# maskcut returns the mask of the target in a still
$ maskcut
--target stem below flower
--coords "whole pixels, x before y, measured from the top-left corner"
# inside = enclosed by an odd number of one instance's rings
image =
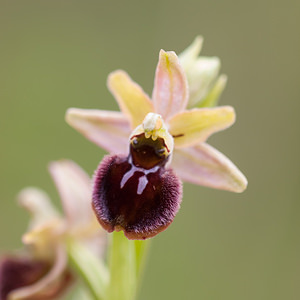
[[[122,232],[113,232],[109,255],[110,283],[108,288],[106,300],[133,300],[135,296],[136,290],[136,257],[135,242],[127,239]]]
[[[126,238],[122,232],[113,232],[111,235],[111,242],[109,250],[109,275],[107,269],[102,260],[95,256],[85,247],[71,238],[68,242],[68,251],[70,263],[74,270],[82,279],[86,287],[90,293],[91,299],[98,300],[134,300],[137,293],[137,288],[141,281],[142,274],[149,248],[150,240],[142,241],[137,240],[133,241]]]
[[[144,271],[144,269],[146,264],[150,246],[152,238],[144,241],[138,240],[135,241],[136,261],[136,266],[137,286],[137,290],[139,290],[141,283]]]

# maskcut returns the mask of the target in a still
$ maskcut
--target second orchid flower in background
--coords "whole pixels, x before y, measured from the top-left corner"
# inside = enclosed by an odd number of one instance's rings
[[[27,188],[21,191],[18,197],[19,204],[30,212],[31,218],[28,230],[22,237],[25,248],[13,254],[3,255],[0,264],[0,300],[46,300],[56,299],[64,293],[80,275],[88,286],[93,280],[97,282],[97,288],[90,289],[94,294],[91,299],[103,299],[105,291],[105,286],[109,278],[103,262],[106,243],[106,234],[99,226],[90,206],[91,190],[90,178],[81,168],[72,161],[63,160],[50,163],[50,172],[61,198],[64,213],[63,217],[55,208],[48,197],[42,190],[35,188]]]

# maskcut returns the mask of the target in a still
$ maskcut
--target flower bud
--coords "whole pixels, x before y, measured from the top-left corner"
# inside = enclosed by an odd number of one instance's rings
[[[213,88],[217,80],[220,68],[220,61],[218,57],[208,57],[198,56],[200,52],[202,45],[203,41],[202,37],[197,37],[191,45],[179,55],[179,59],[182,66],[186,74],[189,86],[189,90],[190,94],[188,105],[189,108],[197,106],[201,106],[201,102],[202,103]]]

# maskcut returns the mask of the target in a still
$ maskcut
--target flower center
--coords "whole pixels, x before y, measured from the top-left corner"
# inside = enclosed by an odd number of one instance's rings
[[[168,132],[167,128],[160,115],[153,113],[149,113],[145,118],[142,124],[135,129],[131,135],[130,140],[130,155],[134,166],[143,168],[148,170],[157,166],[164,166],[170,157],[172,153],[174,145],[173,138]]]
[[[99,222],[108,232],[123,230],[129,239],[145,239],[153,236],[165,229],[170,225],[179,208],[181,200],[181,185],[180,181],[170,168],[165,167],[167,162],[170,162],[174,145],[173,138],[169,133],[165,124],[160,115],[153,113],[149,113],[145,118],[142,124],[137,127],[130,136],[129,155],[125,156],[116,155],[112,156],[107,156],[100,164],[96,172],[93,196],[93,207]]]

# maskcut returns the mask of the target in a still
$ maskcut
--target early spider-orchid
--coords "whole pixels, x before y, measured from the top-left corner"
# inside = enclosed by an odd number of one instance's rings
[[[121,112],[72,108],[67,111],[66,118],[67,122],[89,139],[110,153],[100,164],[95,174],[93,198],[93,207],[99,222],[108,232],[123,230],[128,239],[145,239],[153,236],[170,226],[179,208],[181,200],[181,184],[179,178],[185,181],[214,188],[238,192],[242,192],[248,184],[245,177],[232,162],[217,150],[205,143],[208,137],[214,133],[226,129],[235,122],[235,111],[231,106],[192,108],[200,102],[205,106],[205,96],[218,97],[224,86],[224,81],[216,80],[217,72],[208,80],[209,84],[204,85],[206,90],[201,92],[197,91],[197,80],[201,89],[201,84],[207,73],[202,73],[203,63],[198,63],[197,56],[200,49],[200,40],[198,39],[178,58],[174,51],[166,52],[161,49],[155,76],[152,99],[121,69],[110,74],[108,78],[108,88],[118,102]],[[193,85],[193,96],[189,96],[188,82]],[[216,64],[211,64],[211,68],[216,68]]]

